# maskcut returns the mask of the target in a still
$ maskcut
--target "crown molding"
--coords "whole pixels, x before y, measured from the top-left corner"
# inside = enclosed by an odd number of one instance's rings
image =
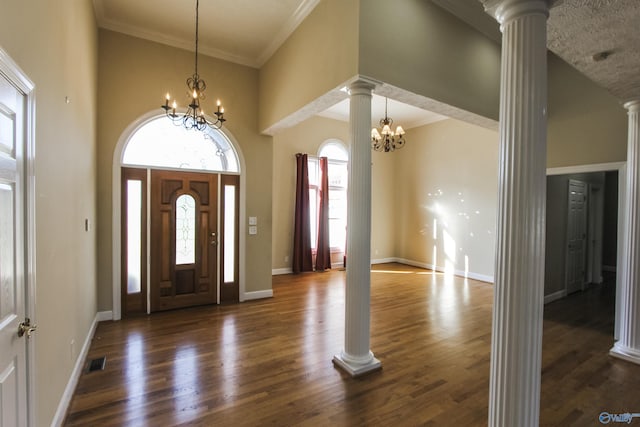
[[[255,62],[258,68],[262,66],[278,49],[289,37],[315,8],[319,4],[320,0],[304,0],[294,12],[281,29],[274,37],[271,43],[264,49]]]
[[[200,40],[199,53],[204,55],[255,68],[259,68],[270,58],[312,11],[319,4],[320,0],[304,0],[298,7],[264,50],[255,58],[248,56],[240,55],[208,45]],[[160,32],[147,30],[106,18],[104,6],[104,0],[93,0],[94,8],[97,24],[101,28],[158,43],[194,52],[194,40],[170,36]]]

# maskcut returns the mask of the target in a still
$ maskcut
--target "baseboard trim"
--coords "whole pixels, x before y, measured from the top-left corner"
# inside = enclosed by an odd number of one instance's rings
[[[292,268],[280,268],[276,269],[272,269],[272,275],[281,275],[292,274]]]
[[[371,265],[390,263],[399,263],[440,272],[444,272],[444,268],[417,261],[394,257],[387,257],[389,258],[371,259]],[[487,275],[472,272],[468,272],[465,276],[465,272],[461,270],[454,270],[454,275],[488,283],[494,283],[494,277]],[[292,268],[280,268],[278,269],[272,269],[272,275],[277,275],[292,274]],[[342,268],[344,264],[340,263],[333,263],[331,268]],[[256,299],[265,297],[257,297]]]
[[[398,259],[394,257],[389,257],[391,258],[372,259],[371,262],[372,265],[377,264],[391,263],[398,262]]]
[[[439,266],[435,266],[432,264],[425,263],[417,261],[400,258],[394,258],[394,261],[389,262],[396,262],[412,266],[431,270],[444,273],[445,269]],[[454,270],[454,275],[457,276],[474,280],[479,281],[490,283],[494,283],[494,276],[491,276],[478,273],[470,272],[465,273],[464,271],[460,270]]]
[[[260,291],[246,292],[244,294],[244,301],[261,299],[274,297],[273,296],[273,290],[264,290]]]
[[[561,290],[544,296],[544,304],[548,304],[549,303],[560,299],[566,297],[566,290]]]
[[[102,311],[97,313],[96,317],[98,322],[106,321],[110,321],[113,320],[113,313],[110,309],[109,311]]]
[[[637,364],[640,364],[640,353],[638,350],[624,346],[620,342],[616,342],[609,352],[611,356]]]
[[[77,357],[75,365],[60,401],[58,407],[51,423],[51,426],[58,427],[63,425],[67,411],[72,399],[84,366],[87,355],[99,320],[100,313],[96,313],[89,331],[86,337],[80,352]]]

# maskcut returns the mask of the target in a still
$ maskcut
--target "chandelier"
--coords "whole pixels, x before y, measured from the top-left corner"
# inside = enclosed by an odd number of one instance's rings
[[[385,97],[385,117],[378,122],[381,128],[380,132],[376,127],[372,128],[371,134],[372,142],[372,148],[377,151],[386,152],[391,152],[404,146],[405,142],[404,136],[405,132],[401,126],[397,126],[395,132],[390,129],[393,124],[393,120],[387,116],[388,99]]]
[[[220,100],[217,100],[217,111],[213,112],[217,120],[213,121],[207,118],[200,106],[200,101],[205,99],[204,92],[206,88],[206,82],[200,78],[198,71],[198,26],[199,16],[198,12],[199,6],[199,0],[196,0],[196,7],[195,48],[195,71],[193,75],[187,79],[188,94],[191,99],[186,112],[176,112],[177,106],[175,99],[172,101],[169,93],[167,93],[165,103],[161,108],[165,110],[166,116],[170,118],[174,124],[178,125],[182,124],[187,130],[196,129],[200,131],[206,130],[207,128],[220,129],[226,120],[224,117],[224,109],[221,105]]]

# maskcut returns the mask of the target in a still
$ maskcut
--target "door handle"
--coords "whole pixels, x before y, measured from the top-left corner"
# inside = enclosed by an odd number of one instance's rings
[[[216,233],[217,232],[210,232],[211,236],[212,240],[211,240],[210,244],[215,246],[216,244],[217,246]]]
[[[18,327],[18,336],[21,337],[25,335],[26,335],[27,339],[31,338],[31,334],[36,331],[37,327],[37,325],[35,324],[31,325],[31,322],[29,318],[25,318],[25,321],[20,323]]]

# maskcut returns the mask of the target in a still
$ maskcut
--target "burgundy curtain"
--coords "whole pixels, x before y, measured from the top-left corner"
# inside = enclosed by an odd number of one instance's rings
[[[308,164],[308,155],[299,153],[296,156],[297,171],[296,182],[296,200],[294,218],[293,262],[292,269],[293,273],[298,273],[313,270],[311,244],[309,193]]]
[[[321,175],[318,196],[318,222],[316,256],[316,271],[323,271],[327,269],[331,269],[330,242],[329,229],[329,194],[328,171],[328,159],[325,157],[320,157],[319,162]]]

